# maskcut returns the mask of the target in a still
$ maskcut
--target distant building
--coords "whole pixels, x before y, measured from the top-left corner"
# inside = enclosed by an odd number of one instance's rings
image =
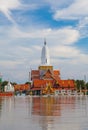
[[[30,88],[30,84],[16,84],[18,85],[14,85],[15,92],[16,91],[28,91]]]
[[[4,90],[6,92],[14,92],[14,87],[9,81],[7,85],[5,85]]]
[[[61,94],[59,93],[64,94],[69,93],[69,94],[73,91],[75,90],[75,85],[74,80],[62,80],[60,77],[60,70],[54,70],[53,66],[50,63],[50,59],[48,46],[47,45],[45,40],[44,45],[42,49],[41,58],[41,65],[39,66],[37,70],[31,70],[31,78],[32,84],[30,89],[32,94],[34,95],[47,94]]]

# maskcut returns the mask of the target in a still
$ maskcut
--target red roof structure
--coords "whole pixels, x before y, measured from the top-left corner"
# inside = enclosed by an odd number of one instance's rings
[[[70,90],[74,90],[75,89],[75,85],[74,80],[62,80],[60,77],[60,71],[58,70],[51,70],[47,69],[43,74],[44,75],[41,75],[41,71],[39,70],[35,71],[34,69],[31,73],[32,81],[33,83],[31,89],[33,91],[39,90],[40,91],[45,90],[45,92],[47,88],[48,90],[47,86],[51,86],[52,90],[52,94],[55,90],[63,90],[61,89]]]

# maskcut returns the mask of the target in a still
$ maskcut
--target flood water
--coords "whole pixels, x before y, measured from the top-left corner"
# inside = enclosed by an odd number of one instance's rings
[[[16,96],[18,97],[0,97],[0,130],[88,130],[88,96],[71,96],[45,97],[29,97],[23,96],[25,97],[19,96],[21,97]]]

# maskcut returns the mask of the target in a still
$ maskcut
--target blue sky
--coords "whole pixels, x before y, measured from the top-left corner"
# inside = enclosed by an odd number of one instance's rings
[[[0,71],[3,77],[3,80],[9,80],[12,82],[23,83],[27,81],[28,81],[28,74],[30,70],[30,68],[33,69],[37,69],[38,67],[41,63],[40,56],[41,58],[41,50],[44,42],[44,38],[46,38],[46,41],[49,48],[51,60],[51,63],[54,67],[54,69],[59,69],[61,74],[61,78],[64,79],[69,79],[67,78],[74,79],[84,79],[84,75],[86,75],[86,81],[88,81],[88,71],[87,73],[88,67],[88,13],[88,0],[60,0],[62,1],[54,0],[55,1],[47,0],[0,0]]]

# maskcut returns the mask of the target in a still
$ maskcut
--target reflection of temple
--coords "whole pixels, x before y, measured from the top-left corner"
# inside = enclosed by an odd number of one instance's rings
[[[31,109],[32,115],[47,116],[61,116],[62,111],[67,109],[67,111],[69,107],[69,109],[73,109],[75,107],[75,103],[76,99],[75,96],[64,96],[56,97],[52,96],[54,97],[36,97],[32,98],[31,105]]]
[[[31,73],[32,86],[31,87],[32,94],[40,95],[41,93],[44,94],[58,94],[63,93],[63,94],[67,92],[69,93],[75,89],[75,87],[74,80],[62,80],[60,77],[60,71],[58,70],[54,70],[52,65],[50,63],[49,51],[45,40],[44,45],[42,49],[41,58],[41,64],[38,68],[38,70],[32,70]]]
[[[37,122],[39,122],[39,124],[42,128],[42,130],[50,130],[54,128],[53,125],[55,125],[55,122],[59,123],[63,117],[64,120],[65,122],[65,119],[67,119],[66,114],[68,113],[72,113],[75,107],[76,97],[74,96],[55,96],[57,97],[53,96],[45,97],[41,96],[43,97],[32,97],[31,103],[30,101],[31,106],[30,111],[31,109],[31,114],[32,118],[34,116],[34,120],[32,121],[35,121],[34,124],[36,121],[36,118],[35,117],[37,117]],[[64,113],[66,118],[64,119],[63,116],[64,118]],[[57,130],[59,128],[58,126]]]
[[[59,100],[56,99],[58,98],[51,97],[47,97],[49,98],[43,97],[44,98],[40,97],[42,98],[38,97],[35,97],[37,98],[33,98],[32,101],[32,113],[33,115],[48,116],[60,116],[60,107]]]

